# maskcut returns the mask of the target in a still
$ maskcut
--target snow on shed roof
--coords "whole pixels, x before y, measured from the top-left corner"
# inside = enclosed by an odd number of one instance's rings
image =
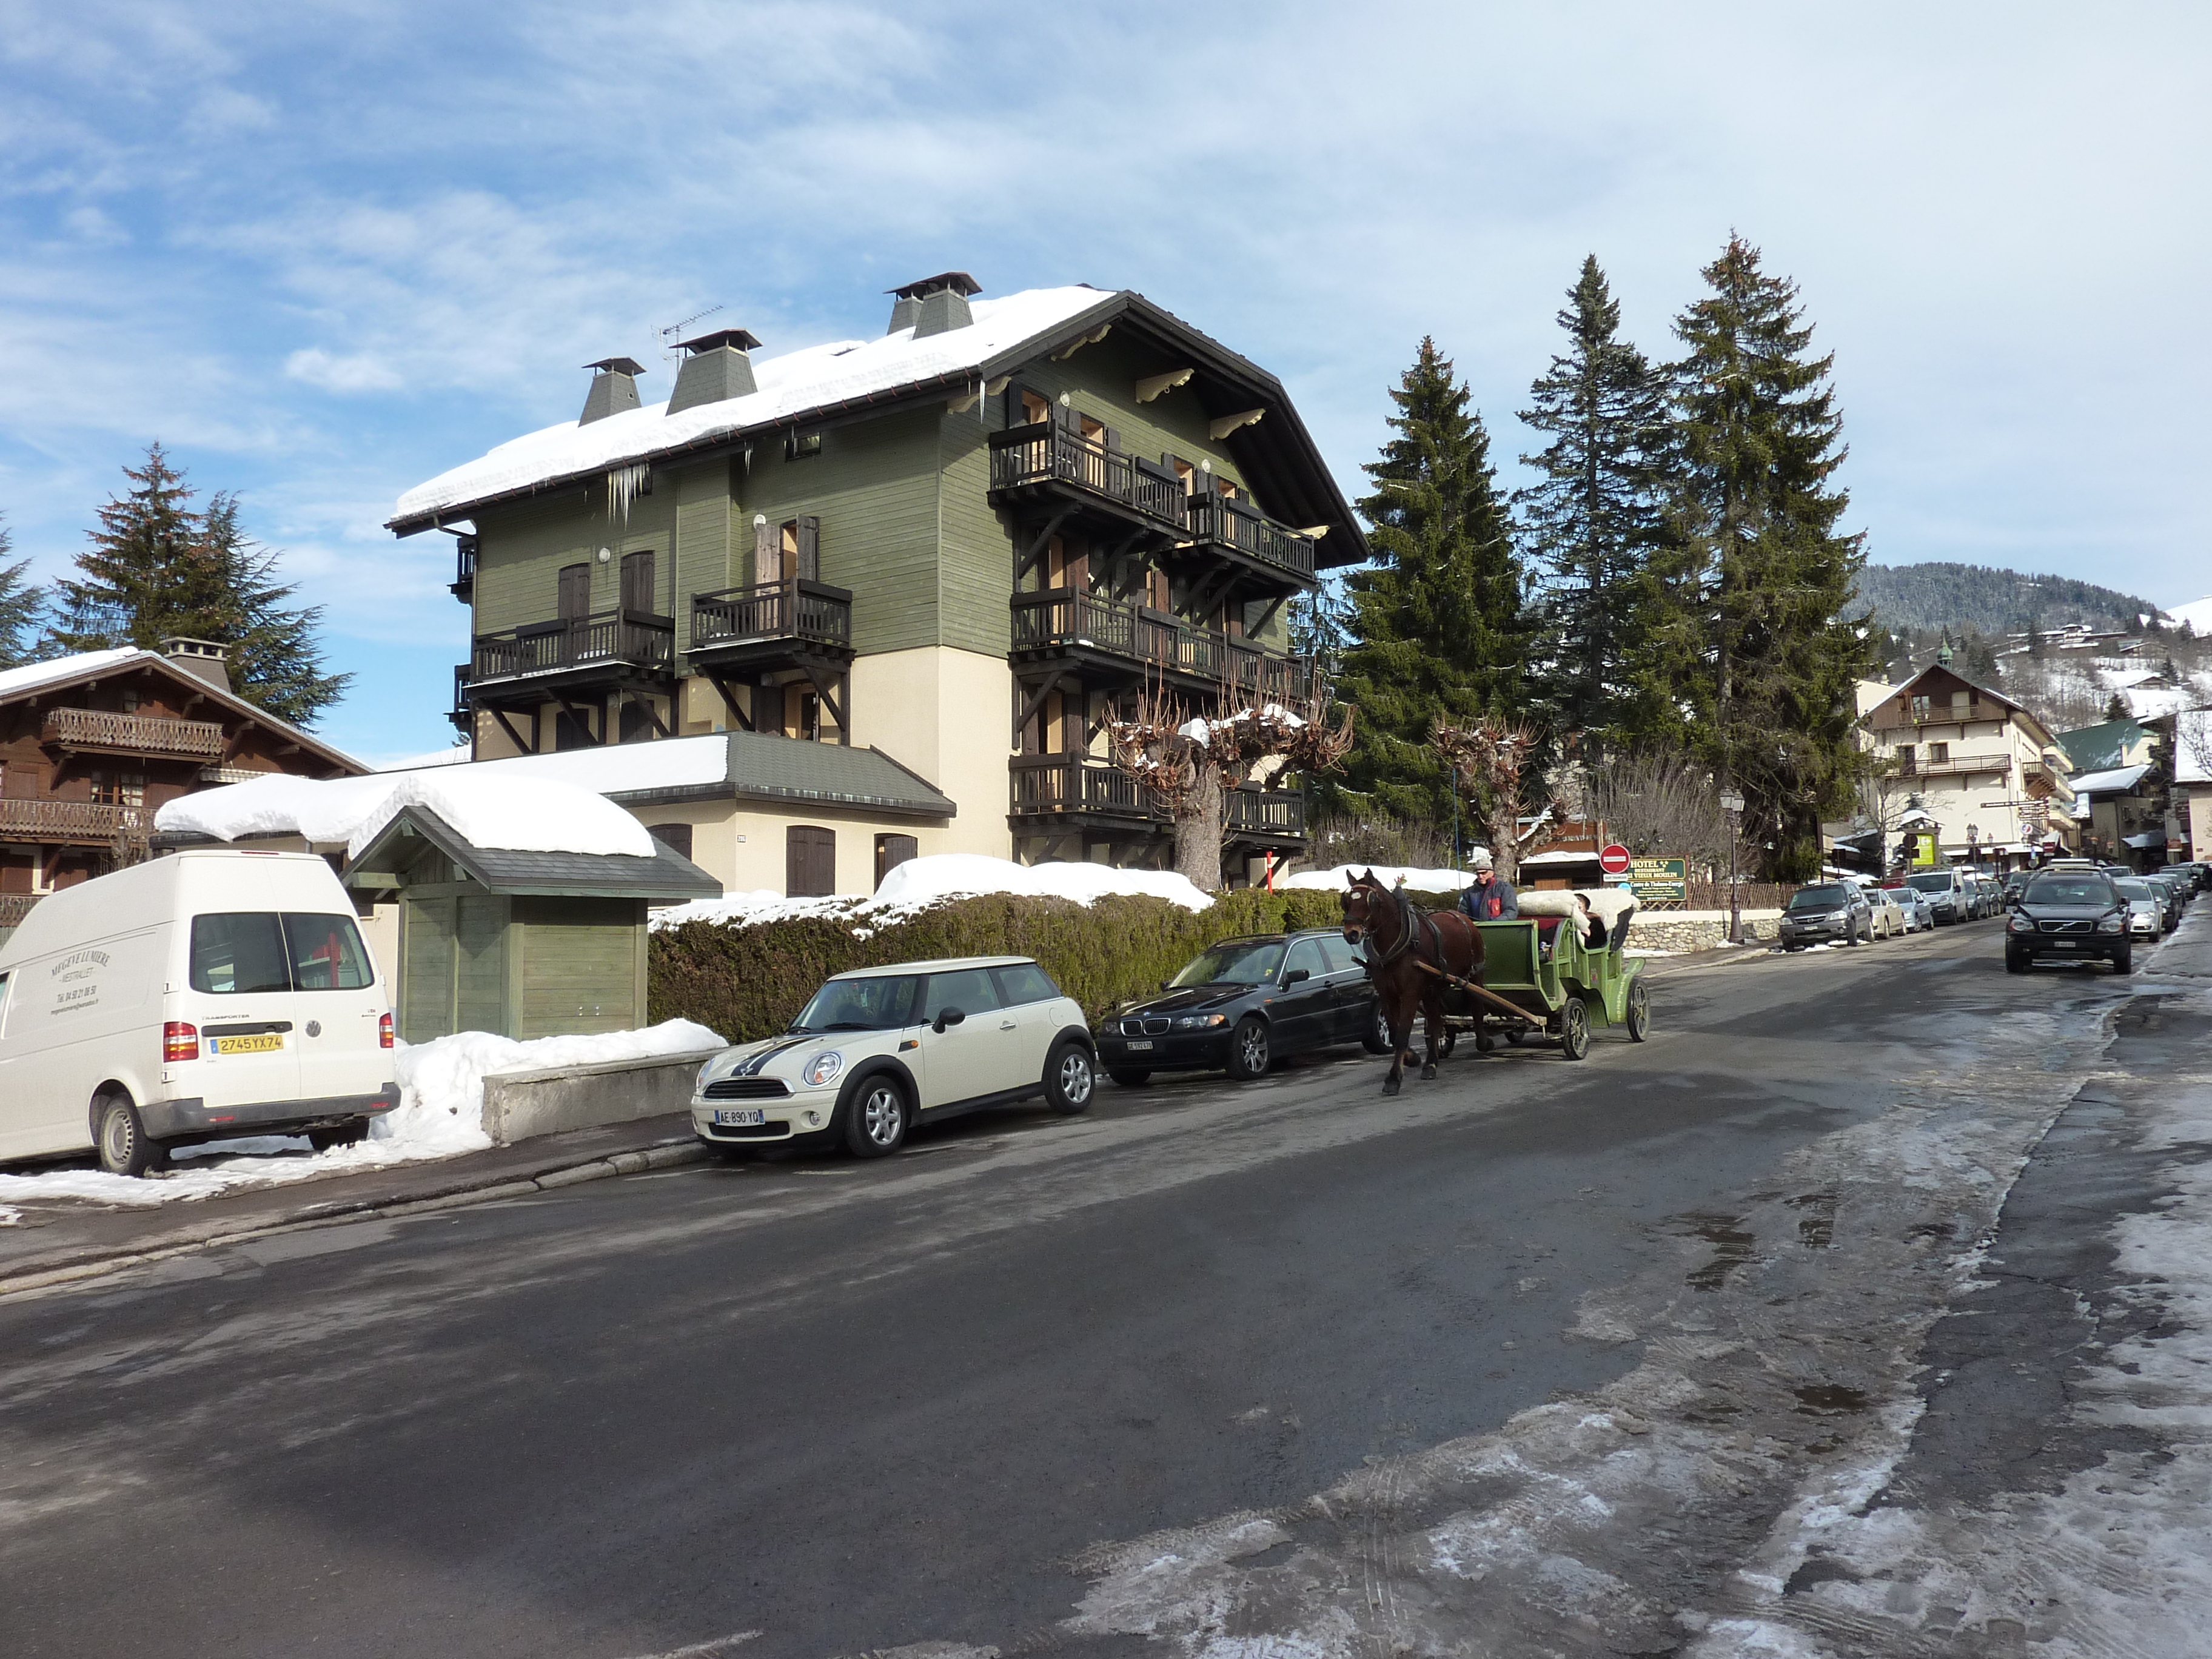
[[[2090,773],[2075,777],[2070,781],[2078,801],[2092,793],[2124,793],[2133,789],[2151,769],[2148,763],[2136,765]]]
[[[975,370],[989,361],[1115,298],[1114,292],[1078,286],[1037,289],[971,302],[974,323],[916,340],[910,327],[875,339],[837,341],[795,350],[755,363],[756,392],[668,414],[665,400],[583,424],[569,421],[515,439],[406,492],[398,500],[391,528],[459,514],[474,504],[538,485],[591,475],[696,444],[734,437],[746,431],[800,422],[811,413]]]

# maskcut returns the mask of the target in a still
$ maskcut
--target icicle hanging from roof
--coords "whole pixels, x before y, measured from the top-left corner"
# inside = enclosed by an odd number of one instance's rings
[[[651,468],[647,462],[611,468],[607,476],[609,516],[627,522],[632,501],[638,496],[649,492]]]

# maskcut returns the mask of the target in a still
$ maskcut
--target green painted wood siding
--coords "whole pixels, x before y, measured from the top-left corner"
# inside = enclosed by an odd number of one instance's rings
[[[1214,472],[1246,489],[1242,472],[1223,444],[1207,436],[1209,417],[1190,386],[1168,391],[1147,404],[1136,401],[1135,380],[1179,366],[1109,334],[1106,340],[1082,349],[1065,362],[1040,358],[1015,372],[1014,381],[1054,401],[1065,392],[1075,408],[1118,431],[1122,451],[1157,463],[1167,453],[1196,465],[1210,460]],[[1006,398],[991,399],[990,423],[993,430],[1005,429]],[[1265,513],[1265,502],[1254,503]]]
[[[485,635],[556,617],[558,571],[570,564],[586,563],[591,567],[591,609],[596,612],[617,605],[622,555],[641,550],[655,551],[656,604],[671,615],[677,573],[669,556],[674,541],[682,474],[668,469],[655,477],[654,494],[633,500],[627,520],[609,517],[604,479],[542,501],[487,509],[477,518],[479,549],[474,596],[474,632]],[[595,556],[602,547],[612,556],[603,562]]]
[[[592,1034],[629,1030],[643,1024],[643,1010],[637,994],[646,945],[645,907],[641,901],[532,896],[514,900],[513,926],[521,931],[520,984],[514,1036],[519,1039],[566,1033]]]

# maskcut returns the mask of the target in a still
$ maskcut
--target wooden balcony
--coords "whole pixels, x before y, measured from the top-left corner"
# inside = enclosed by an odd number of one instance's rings
[[[1156,827],[1164,834],[1171,819],[1142,785],[1121,769],[1080,755],[1021,756],[1010,760],[1010,817],[1018,823],[1054,820],[1103,829]],[[1224,798],[1224,830],[1243,839],[1302,839],[1305,830],[1305,802],[1302,791],[1245,788],[1229,792]]]
[[[478,558],[478,543],[475,537],[457,537],[455,543],[455,580],[448,585],[448,591],[458,599],[465,604],[471,604]]]
[[[1047,420],[990,435],[990,495],[994,503],[1048,497],[1115,519],[1180,536],[1187,534],[1184,486],[1172,471],[1109,447],[1058,422]]]
[[[1090,593],[1064,588],[1017,594],[1012,599],[1011,653],[1018,661],[1067,656],[1115,669],[1132,678],[1151,672],[1208,690],[1227,684],[1234,694],[1287,703],[1304,702],[1313,690],[1314,666],[1311,659],[1287,655],[1215,630],[1195,628],[1165,613],[1115,602]]]
[[[807,659],[848,663],[853,654],[850,591],[803,577],[692,595],[689,653],[703,663],[735,671],[797,665]]]
[[[202,761],[220,760],[225,750],[225,734],[221,724],[76,708],[55,708],[46,712],[41,740],[48,745],[82,752],[98,752],[143,757],[172,757]]]
[[[617,685],[640,681],[665,681],[672,672],[675,624],[671,617],[629,610],[611,610],[578,617],[550,621],[475,637],[465,695],[472,705],[526,696],[538,690]]]
[[[1900,763],[1898,779],[1962,778],[1979,775],[2008,777],[2011,770],[2011,757],[2002,755],[1979,757],[1967,757],[1934,762],[1917,758]]]
[[[1303,791],[1244,788],[1228,793],[1224,799],[1224,830],[1261,837],[1302,838],[1305,833],[1305,799]]]
[[[0,800],[0,840],[49,844],[106,845],[126,830],[150,829],[153,815],[150,808],[67,800],[26,799]]]
[[[1209,491],[1188,497],[1185,519],[1194,545],[1228,554],[1266,574],[1289,577],[1300,586],[1316,584],[1316,544],[1314,538],[1271,520],[1242,502]]]
[[[0,894],[0,930],[9,930],[20,926],[43,894]]]

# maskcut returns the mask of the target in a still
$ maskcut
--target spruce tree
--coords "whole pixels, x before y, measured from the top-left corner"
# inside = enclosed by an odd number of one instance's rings
[[[56,583],[58,621],[50,639],[56,650],[78,652],[132,646],[153,651],[173,635],[205,640],[229,647],[231,681],[238,695],[288,721],[302,725],[343,694],[350,676],[325,674],[314,635],[321,608],[285,608],[295,589],[273,579],[277,556],[245,537],[234,494],[217,494],[204,513],[190,506],[195,494],[158,444],[150,446],[143,466],[124,469],[131,487],[99,508],[100,526],[76,561],[80,577]]]
[[[5,562],[13,548],[12,534],[3,520],[0,520],[0,670],[21,665],[39,659],[38,635],[46,607],[44,592],[28,579],[30,560]]]
[[[1746,797],[1746,839],[1770,847],[1769,874],[1802,879],[1820,868],[1819,820],[1844,811],[1860,763],[1848,736],[1854,715],[1853,682],[1871,665],[1865,640],[1842,615],[1864,562],[1862,537],[1837,532],[1849,497],[1833,481],[1846,453],[1830,380],[1832,356],[1813,358],[1795,284],[1763,273],[1758,250],[1735,236],[1703,274],[1710,291],[1678,318],[1676,331],[1688,354],[1674,367],[1677,456],[1666,547],[1650,562],[1638,586],[1638,671],[1643,715],[1653,731],[1697,753]]]
[[[1659,495],[1670,434],[1666,380],[1634,346],[1619,338],[1620,307],[1594,255],[1587,257],[1558,322],[1568,337],[1568,349],[1531,387],[1532,407],[1521,412],[1521,421],[1552,438],[1543,452],[1521,457],[1542,477],[1515,498],[1524,549],[1543,566],[1547,580],[1541,603],[1551,671],[1550,702],[1562,730],[1581,732],[1584,760],[1595,764],[1626,735],[1630,693],[1622,669],[1632,605],[1632,583],[1662,535]]]
[[[1338,696],[1358,710],[1355,739],[1339,789],[1393,817],[1445,823],[1454,813],[1452,780],[1429,743],[1438,720],[1462,726],[1486,714],[1523,716],[1523,666],[1528,642],[1522,569],[1489,458],[1487,433],[1449,362],[1428,337],[1391,396],[1396,407],[1380,460],[1364,465],[1375,490],[1358,504],[1370,524],[1375,563],[1348,576],[1352,640],[1343,653]]]

